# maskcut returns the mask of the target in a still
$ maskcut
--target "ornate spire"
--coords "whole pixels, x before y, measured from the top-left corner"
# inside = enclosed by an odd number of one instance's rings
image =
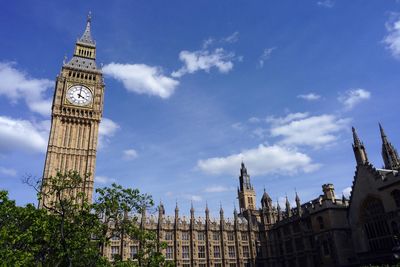
[[[295,196],[296,194],[295,198],[297,210],[297,213],[300,217],[302,212],[301,207],[301,202],[297,192],[297,190],[295,190]]]
[[[397,151],[391,143],[389,142],[387,137],[380,123],[379,122],[380,134],[381,132],[382,146],[382,155],[384,163],[386,169],[399,169],[400,167],[400,159],[398,155]]]
[[[222,220],[224,216],[224,211],[222,205],[222,203],[220,203],[220,216]]]
[[[292,216],[291,215],[291,210],[290,203],[286,194],[286,204],[285,202],[286,208],[286,212],[288,217]]]
[[[363,143],[360,140],[354,127],[352,127],[353,139],[354,142],[352,146],[353,147],[353,151],[356,159],[357,165],[363,165],[367,163],[368,161],[366,150]]]
[[[191,201],[191,207],[190,212],[193,216],[194,212],[193,201]]]
[[[95,45],[95,43],[93,39],[92,40],[91,31],[91,13],[90,11],[87,17],[87,21],[85,30],[83,34],[79,40],[78,41],[79,43],[91,45]]]
[[[277,220],[280,221],[281,219],[281,209],[278,198],[277,201]]]

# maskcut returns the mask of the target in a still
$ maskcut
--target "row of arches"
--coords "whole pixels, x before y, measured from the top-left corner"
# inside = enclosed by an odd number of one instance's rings
[[[86,72],[86,74],[78,72],[73,71],[69,71],[68,76],[70,77],[83,79],[92,81],[96,81],[96,75],[91,74],[87,74]]]

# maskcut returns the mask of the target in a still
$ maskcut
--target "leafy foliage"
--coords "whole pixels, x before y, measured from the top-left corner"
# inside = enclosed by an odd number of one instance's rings
[[[49,178],[41,184],[28,178],[24,181],[36,189],[42,208],[37,208],[31,204],[21,207],[17,206],[14,200],[10,200],[6,191],[0,191],[0,252],[1,266],[146,266],[167,266],[161,251],[166,245],[158,242],[156,233],[143,229],[138,221],[138,215],[154,205],[150,195],[142,194],[136,189],[124,188],[120,185],[114,184],[110,187],[96,189],[97,197],[92,205],[80,190],[83,180],[77,172],[59,173],[54,177]],[[110,239],[115,236],[129,237],[139,242],[139,250],[135,260],[122,261],[123,242],[124,238],[120,238],[121,242],[121,254],[116,256],[113,262],[109,262],[103,255],[104,248],[110,244]],[[41,190],[42,186],[47,190]]]

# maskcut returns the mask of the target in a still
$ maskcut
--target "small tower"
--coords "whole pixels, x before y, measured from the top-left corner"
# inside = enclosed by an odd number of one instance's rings
[[[300,216],[302,215],[301,205],[301,202],[299,197],[297,193],[297,190],[295,194],[296,194],[295,201],[296,201],[297,215]]]
[[[286,213],[287,217],[290,217],[291,215],[291,208],[290,203],[286,194],[286,204],[285,202],[286,208]]]
[[[179,218],[179,212],[178,203],[176,200],[175,215],[175,219],[174,217],[175,221],[175,225],[177,225]]]
[[[366,150],[363,143],[360,140],[358,136],[354,127],[352,127],[353,139],[353,145],[352,145],[354,153],[356,160],[357,165],[363,165],[367,163],[368,161]]]
[[[281,209],[278,199],[277,201],[277,221],[280,221],[281,219]]]
[[[254,189],[250,181],[250,176],[247,172],[247,170],[244,163],[242,161],[241,166],[239,180],[238,196],[239,202],[240,213],[242,213],[247,210],[255,210],[256,196]]]
[[[391,143],[389,141],[380,123],[379,125],[382,142],[382,155],[385,169],[389,169],[394,170],[400,169],[400,159],[398,155],[397,151]]]
[[[324,195],[324,199],[326,199],[330,200],[335,201],[336,197],[335,195],[334,188],[333,184],[326,184],[322,185],[322,187]]]
[[[158,219],[159,223],[162,223],[163,218],[165,214],[165,210],[162,202],[161,200],[158,208]]]
[[[206,206],[205,211],[206,221],[209,221],[210,217],[209,216],[209,211],[208,204],[206,201]]]
[[[191,200],[191,210],[190,208],[191,221],[194,221],[194,210],[193,203]]]
[[[274,218],[274,210],[272,204],[272,200],[264,188],[264,192],[261,200],[262,210],[262,211],[264,218],[264,222],[268,224],[274,223],[275,219]]]

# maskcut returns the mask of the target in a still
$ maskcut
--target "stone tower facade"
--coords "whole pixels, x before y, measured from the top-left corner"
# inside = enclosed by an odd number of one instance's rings
[[[91,35],[91,17],[89,13],[87,20],[86,28],[81,38],[77,40],[73,56],[68,62],[64,61],[60,74],[56,78],[55,88],[52,107],[52,113],[51,128],[49,138],[43,177],[43,183],[50,177],[56,175],[57,171],[64,172],[71,170],[77,171],[84,179],[81,190],[90,202],[92,200],[93,186],[94,179],[99,127],[103,111],[104,85],[101,69],[96,66],[96,45]],[[39,205],[42,206],[52,200],[52,196],[49,196],[41,200]],[[44,185],[41,190],[45,193],[48,192],[48,188]]]
[[[241,166],[239,180],[238,196],[239,202],[240,211],[241,213],[247,210],[255,210],[256,204],[256,194],[254,189],[250,181],[250,176],[247,172],[247,170],[243,162],[242,161]]]

